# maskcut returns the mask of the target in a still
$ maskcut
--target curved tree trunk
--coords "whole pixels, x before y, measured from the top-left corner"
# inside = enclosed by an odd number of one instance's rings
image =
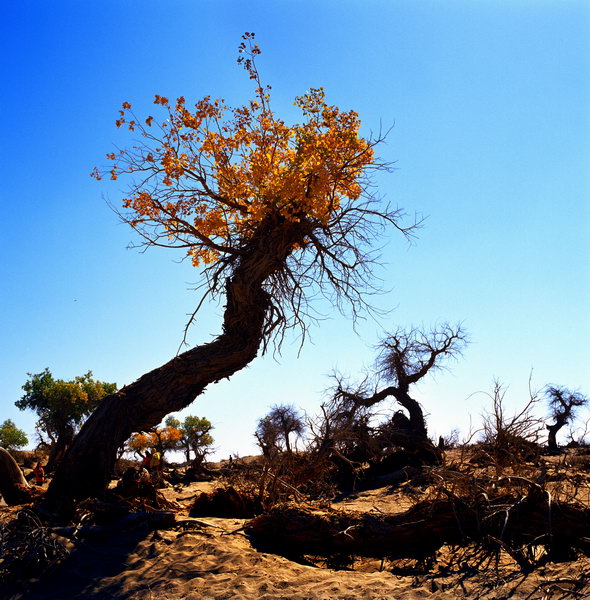
[[[0,495],[8,505],[16,505],[30,500],[30,496],[25,491],[30,487],[20,468],[10,453],[3,448],[0,448]]]
[[[228,302],[225,332],[214,341],[181,354],[161,367],[146,374],[132,384],[105,398],[101,404],[84,425],[64,458],[48,490],[47,500],[58,497],[82,498],[99,494],[108,483],[118,448],[135,432],[157,426],[167,414],[185,408],[211,383],[231,375],[245,366],[256,357],[261,340],[268,299],[260,289],[255,303]],[[233,323],[228,327],[227,316],[232,316]]]
[[[425,464],[439,464],[442,459],[442,451],[429,439],[423,411],[419,403],[408,394],[407,386],[390,386],[381,390],[369,398],[355,398],[356,405],[370,407],[392,395],[400,405],[407,411],[409,416],[407,428],[393,428],[387,433],[389,441],[411,452],[418,453]]]
[[[409,396],[408,392],[399,391],[393,394],[399,404],[405,408],[408,412],[409,416],[411,430],[419,437],[428,438],[426,423],[422,409],[419,403]]]
[[[255,358],[265,335],[267,313],[271,306],[270,296],[263,288],[264,281],[274,272],[282,268],[296,241],[302,238],[301,225],[283,223],[279,229],[261,227],[258,238],[253,240],[240,259],[232,275],[226,282],[226,303],[222,333],[213,341],[184,352],[162,366],[144,375],[135,382],[106,397],[84,425],[63,459],[46,494],[46,501],[53,507],[58,507],[63,499],[77,499],[100,495],[109,481],[117,450],[134,432],[147,430],[158,425],[167,414],[185,408],[210,384],[229,376],[243,368]]]

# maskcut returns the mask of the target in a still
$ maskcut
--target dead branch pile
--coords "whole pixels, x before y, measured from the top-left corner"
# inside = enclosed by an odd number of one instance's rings
[[[394,515],[310,509],[289,504],[277,506],[246,524],[246,530],[256,548],[290,557],[353,555],[391,559],[408,558],[423,559],[431,556],[444,545],[465,545],[478,544],[492,552],[506,551],[525,572],[535,567],[527,557],[531,546],[544,548],[544,556],[552,560],[568,560],[577,551],[590,555],[590,510],[578,505],[552,501],[551,494],[530,482],[525,482],[530,491],[525,495],[505,493],[490,497],[484,494],[461,499],[449,493],[447,498],[423,501],[404,513]]]
[[[47,570],[68,554],[69,550],[66,542],[52,532],[50,528],[46,527],[35,513],[28,509],[23,509],[17,514],[16,518],[9,522],[0,524],[0,583],[7,583],[39,576],[43,572]]]

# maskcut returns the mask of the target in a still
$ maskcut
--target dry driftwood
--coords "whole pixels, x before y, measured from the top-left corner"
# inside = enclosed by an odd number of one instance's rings
[[[578,550],[590,555],[590,509],[562,503],[552,503],[547,495],[535,491],[524,497],[498,497],[492,503],[484,498],[469,503],[455,498],[422,502],[406,512],[394,515],[309,509],[292,505],[280,505],[249,522],[244,529],[258,549],[292,557],[308,555],[331,556],[338,554],[396,558],[426,558],[445,544],[463,545],[474,542],[483,542],[517,551],[529,544],[545,546],[551,556],[557,558],[569,556],[572,550]]]

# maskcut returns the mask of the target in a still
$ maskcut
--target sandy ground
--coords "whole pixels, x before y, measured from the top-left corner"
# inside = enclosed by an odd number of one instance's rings
[[[165,491],[167,498],[177,500],[184,508],[176,519],[188,521],[173,530],[148,531],[140,529],[104,539],[81,542],[64,561],[41,580],[0,590],[1,600],[74,600],[78,599],[149,600],[254,599],[266,600],[298,599],[402,599],[415,600],[424,598],[541,599],[584,597],[590,589],[575,590],[578,595],[562,595],[583,572],[590,572],[590,560],[584,559],[572,563],[552,564],[524,578],[512,564],[482,570],[442,575],[414,568],[402,573],[391,572],[392,565],[373,561],[356,561],[354,570],[334,570],[300,564],[278,556],[256,552],[241,530],[245,520],[210,518],[190,520],[186,512],[191,497],[200,490],[211,489],[212,484],[193,484],[178,492],[170,488]],[[396,512],[406,509],[413,501],[411,489],[392,494],[384,489],[364,492],[339,502],[336,506],[350,510]]]

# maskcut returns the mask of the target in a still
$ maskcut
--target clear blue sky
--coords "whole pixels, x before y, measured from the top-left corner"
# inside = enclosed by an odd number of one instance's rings
[[[506,398],[512,407],[525,401],[530,370],[536,387],[552,382],[590,393],[590,4],[586,1],[465,1],[327,0],[237,1],[180,0],[72,1],[19,0],[3,6],[1,49],[2,182],[0,419],[11,418],[33,438],[34,416],[14,408],[27,374],[49,367],[56,377],[68,379],[91,369],[96,377],[123,385],[171,358],[178,348],[185,320],[197,300],[191,288],[200,275],[171,251],[153,250],[143,255],[125,248],[134,236],[107,207],[105,197],[116,203],[125,190],[121,186],[90,180],[89,173],[115,145],[130,141],[112,124],[122,100],[149,111],[154,93],[197,99],[210,93],[236,105],[249,96],[250,84],[234,60],[242,32],[255,31],[263,52],[258,67],[273,90],[274,110],[288,119],[295,118],[292,99],[311,87],[325,86],[329,102],[360,113],[366,132],[394,125],[380,156],[396,163],[395,173],[379,176],[379,191],[390,201],[428,219],[411,248],[393,231],[388,238],[381,275],[390,291],[375,302],[394,311],[382,323],[366,320],[355,335],[349,320],[318,304],[331,318],[312,330],[312,339],[298,356],[296,338],[286,342],[281,356],[260,358],[229,381],[214,385],[186,411],[212,419],[220,455],[252,453],[255,422],[275,403],[292,403],[315,413],[332,368],[354,373],[371,364],[374,346],[385,328],[461,320],[473,339],[462,360],[414,391],[426,410],[433,435],[479,423],[485,397],[470,394],[489,389],[495,376],[511,387]],[[219,306],[207,307],[191,333],[192,344],[209,340],[220,331]]]

